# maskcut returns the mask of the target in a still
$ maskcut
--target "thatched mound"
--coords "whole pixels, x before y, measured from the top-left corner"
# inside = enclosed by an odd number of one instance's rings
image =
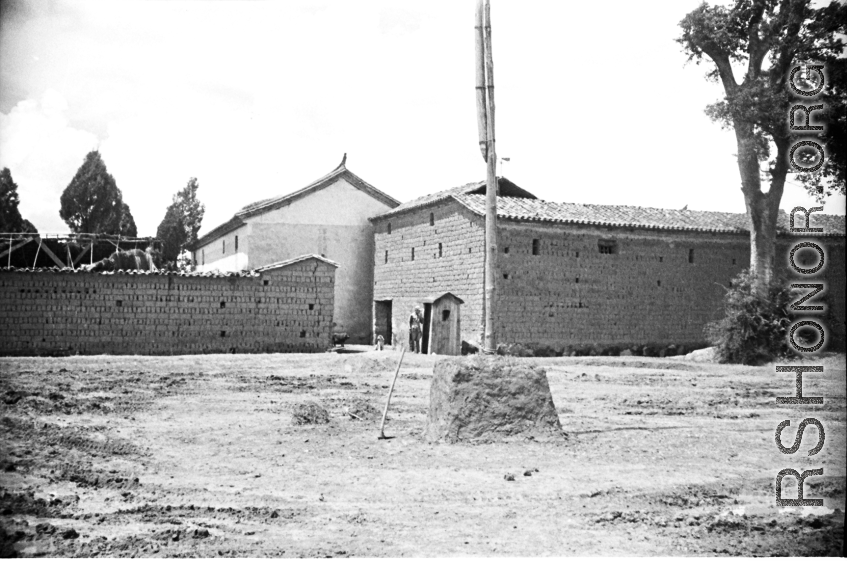
[[[448,359],[436,363],[430,391],[430,407],[427,421],[426,436],[429,441],[444,441],[448,442],[471,441],[515,440],[531,438],[538,440],[562,440],[564,436],[550,391],[545,370],[533,366],[513,363],[509,358],[476,356],[472,358]]]

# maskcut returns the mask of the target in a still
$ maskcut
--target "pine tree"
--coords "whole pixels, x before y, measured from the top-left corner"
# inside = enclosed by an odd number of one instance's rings
[[[199,184],[196,178],[190,178],[186,186],[174,195],[172,202],[168,207],[164,217],[157,230],[157,237],[162,243],[162,260],[174,268],[180,255],[188,245],[196,241],[205,211],[204,204],[196,197]]]
[[[18,187],[11,175],[9,168],[3,168],[0,172],[0,232],[7,233],[37,233],[35,226],[27,220],[22,218],[19,209],[19,197],[17,191]]]
[[[108,171],[99,152],[95,150],[87,154],[84,162],[62,195],[60,215],[74,233],[95,233],[131,235],[138,234],[128,206],[122,201],[122,194],[114,179]],[[129,217],[124,218],[125,212]]]

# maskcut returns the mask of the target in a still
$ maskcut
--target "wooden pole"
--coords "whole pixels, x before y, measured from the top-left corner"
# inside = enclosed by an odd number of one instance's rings
[[[486,101],[487,113],[487,138],[488,144],[487,159],[485,239],[485,283],[484,334],[483,349],[485,354],[492,354],[496,352],[496,339],[494,325],[495,314],[494,310],[497,254],[497,193],[495,131],[495,112],[493,66],[490,13],[490,0],[484,0],[484,22],[483,26],[484,38],[485,72],[487,91]]]
[[[485,72],[484,21],[484,15],[483,0],[478,0],[476,7],[475,42],[476,65],[476,89],[477,115],[479,146],[483,158],[487,163],[488,145],[487,106],[486,98],[487,94]]]
[[[405,348],[401,347],[402,349],[401,356],[398,362],[394,377],[389,391],[381,422],[378,439],[382,440],[387,438],[384,434],[384,427],[386,420],[389,407],[390,401],[405,353]]]

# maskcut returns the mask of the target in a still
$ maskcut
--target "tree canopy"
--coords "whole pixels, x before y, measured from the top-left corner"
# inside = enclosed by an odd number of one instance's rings
[[[789,160],[790,149],[801,138],[814,138],[815,132],[791,130],[789,111],[793,105],[827,104],[827,113],[813,112],[809,124],[825,124],[823,139],[828,141],[843,125],[845,98],[843,63],[838,61],[845,43],[836,35],[847,32],[847,5],[835,2],[818,9],[812,8],[810,0],[737,0],[732,7],[702,5],[687,15],[680,23],[682,34],[678,39],[689,59],[699,64],[707,59],[711,64],[706,79],[721,83],[724,91],[723,99],[707,107],[706,112],[710,118],[735,132],[742,192],[751,222],[751,272],[759,278],[760,286],[766,286],[773,273],[777,216],[787,176],[791,171]],[[844,191],[844,143],[828,142],[826,160],[822,171],[796,174],[801,184],[819,198],[834,191]],[[800,98],[791,92],[788,84],[789,74],[795,66],[805,64],[823,65],[827,76],[825,91],[817,98]],[[805,148],[798,151],[796,161],[808,167],[821,159]],[[770,183],[767,191],[762,190],[762,180]],[[803,125],[803,113],[798,110],[799,121]]]
[[[7,233],[38,233],[34,225],[22,217],[19,210],[19,197],[17,191],[18,187],[13,179],[9,168],[3,168],[0,172],[0,232]]]
[[[163,261],[172,265],[176,264],[180,255],[186,247],[195,242],[200,229],[205,210],[203,203],[198,199],[197,194],[199,184],[196,178],[190,178],[186,186],[174,195],[171,203],[166,210],[165,215],[157,230],[157,237],[162,243],[162,257]]]
[[[137,235],[136,227],[128,206],[122,199],[122,194],[111,174],[110,175],[99,152],[95,150],[88,153],[83,163],[61,196],[60,215],[74,233],[96,233],[133,236]]]

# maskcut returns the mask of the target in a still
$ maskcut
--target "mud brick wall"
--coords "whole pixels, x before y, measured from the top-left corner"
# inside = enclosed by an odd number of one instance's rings
[[[619,346],[654,344],[705,345],[704,325],[722,316],[725,288],[738,273],[749,266],[749,234],[690,232],[536,223],[501,220],[499,224],[496,324],[498,342],[551,346],[559,351],[568,346],[596,345]],[[452,200],[375,221],[374,300],[392,300],[392,326],[395,342],[407,341],[408,317],[413,306],[429,295],[447,290],[462,298],[462,339],[479,345],[482,329],[484,220]],[[827,249],[827,268],[817,276],[802,278],[787,267],[788,249],[804,238],[784,236],[778,240],[777,264],[787,283],[825,281],[829,289],[823,298],[834,314],[828,328],[844,333],[845,301],[845,263],[843,238],[823,237],[818,240]],[[600,251],[610,243],[615,246],[610,254]]]
[[[374,301],[392,299],[392,329],[394,341],[408,343],[408,320],[413,307],[424,298],[437,292],[449,291],[465,301],[461,309],[462,338],[469,341],[478,340],[482,316],[483,294],[483,244],[484,220],[456,203],[445,202],[412,212],[374,221],[375,248],[374,259]],[[411,255],[414,247],[414,261]]]
[[[196,275],[67,273],[46,271],[0,270],[0,355],[139,354],[147,355],[246,352],[322,352],[331,346],[331,338],[335,267],[315,260],[308,260],[258,274],[214,277]]]
[[[632,229],[565,226],[526,226],[506,223],[501,226],[498,289],[497,325],[499,340],[551,346],[559,350],[569,345],[695,344],[704,342],[703,326],[721,315],[723,295],[732,278],[749,264],[749,238],[745,235],[648,231]]]

